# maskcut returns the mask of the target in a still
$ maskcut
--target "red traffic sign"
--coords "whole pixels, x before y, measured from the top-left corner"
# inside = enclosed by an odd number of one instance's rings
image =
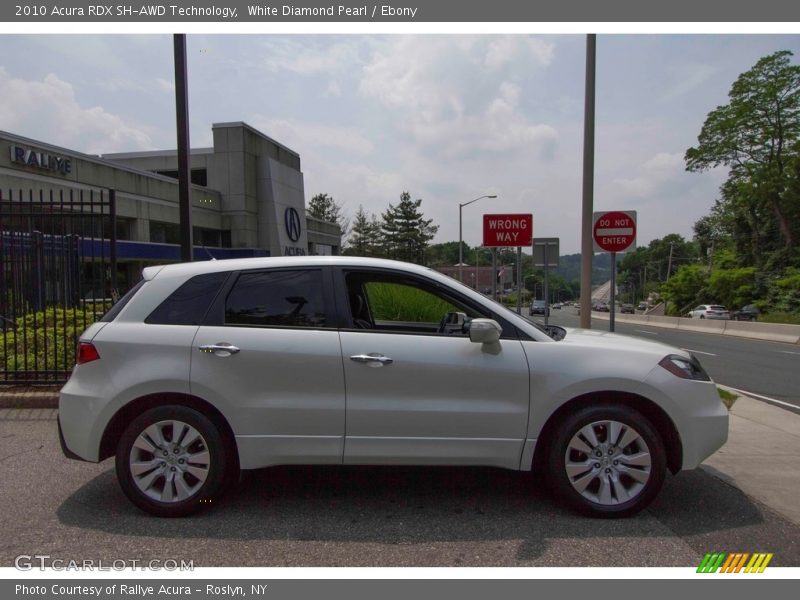
[[[504,247],[527,246],[532,245],[533,218],[532,214],[484,214],[483,219],[483,247]]]
[[[610,212],[594,212],[593,217],[593,228],[594,252],[624,252],[636,244],[636,211],[612,211]]]

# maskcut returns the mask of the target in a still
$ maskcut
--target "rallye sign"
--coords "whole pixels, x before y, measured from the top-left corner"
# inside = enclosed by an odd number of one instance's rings
[[[483,247],[504,247],[527,246],[532,245],[533,218],[532,214],[488,214],[483,216]]]

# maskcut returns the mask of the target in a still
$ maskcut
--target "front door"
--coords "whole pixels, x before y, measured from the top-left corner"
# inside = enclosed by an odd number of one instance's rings
[[[349,270],[342,274],[350,308],[351,326],[341,331],[347,402],[347,418],[344,460],[345,464],[444,464],[489,465],[519,469],[529,410],[529,382],[527,361],[519,339],[503,339],[493,346],[472,343],[467,335],[447,323],[459,319],[452,314],[461,313],[468,318],[483,316],[452,291],[443,290],[433,282],[399,273]]]

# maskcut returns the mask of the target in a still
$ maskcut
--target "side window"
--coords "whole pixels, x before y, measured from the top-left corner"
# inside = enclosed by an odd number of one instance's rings
[[[365,282],[364,289],[368,306],[375,322],[433,323],[437,325],[446,313],[459,311],[457,307],[448,301],[424,289],[403,283],[387,282]]]
[[[184,283],[156,308],[145,320],[146,324],[200,325],[205,315],[223,283],[228,275],[226,271],[195,276]]]
[[[230,326],[281,327],[298,327],[321,328],[332,326],[328,321],[325,307],[322,274],[321,270],[273,270],[275,271],[243,272],[238,278],[226,300],[225,309],[225,324]]]
[[[361,272],[347,273],[346,281],[351,320],[355,328],[387,332],[462,335],[462,326],[465,319],[480,316],[474,309],[458,300],[456,295],[451,295],[440,289],[434,283],[428,284],[424,281],[398,274]]]

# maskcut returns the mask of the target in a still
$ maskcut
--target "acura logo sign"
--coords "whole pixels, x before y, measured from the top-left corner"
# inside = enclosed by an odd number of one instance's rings
[[[292,242],[296,242],[300,239],[301,231],[301,223],[299,214],[295,208],[290,207],[285,210],[285,226],[288,236]]]

